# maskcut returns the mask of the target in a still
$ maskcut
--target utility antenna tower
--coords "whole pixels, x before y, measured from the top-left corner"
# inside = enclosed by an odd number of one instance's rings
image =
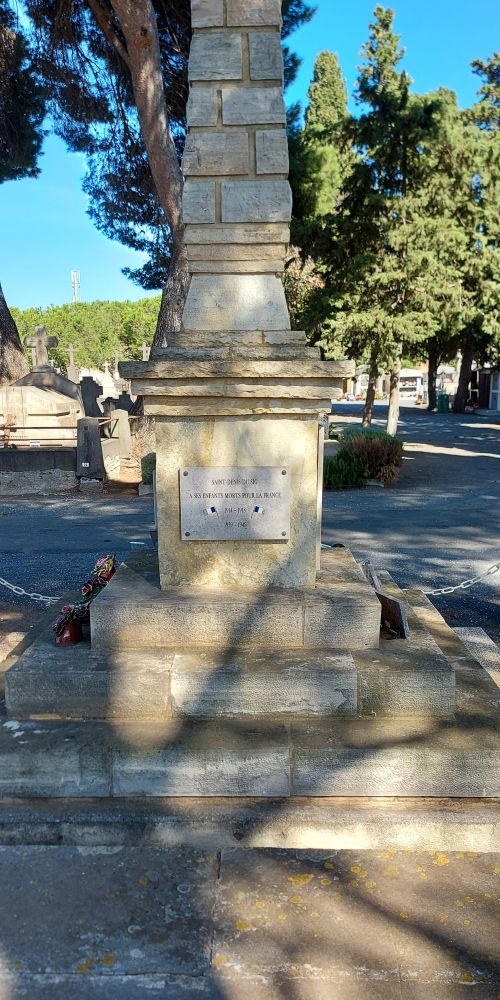
[[[74,303],[80,301],[79,289],[80,291],[80,272],[76,270],[72,270],[71,273],[72,295],[72,300]]]

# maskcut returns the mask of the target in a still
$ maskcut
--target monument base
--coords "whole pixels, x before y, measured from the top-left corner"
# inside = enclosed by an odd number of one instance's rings
[[[378,599],[350,553],[343,548],[321,552],[321,569],[317,576],[316,586],[287,588],[267,587],[251,590],[232,587],[214,589],[173,587],[160,590],[155,556],[131,559],[120,567],[112,581],[91,608],[92,649],[97,652],[108,650],[168,649],[179,650],[187,646],[215,649],[222,653],[241,648],[332,650],[374,649],[378,648],[381,614]]]

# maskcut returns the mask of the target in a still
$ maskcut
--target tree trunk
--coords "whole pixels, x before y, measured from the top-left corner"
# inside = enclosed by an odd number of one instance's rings
[[[400,382],[401,360],[399,357],[390,374],[389,401],[387,424],[386,429],[388,434],[396,435],[398,426],[400,397]]]
[[[470,381],[474,354],[472,346],[467,342],[463,348],[459,379],[457,391],[455,397],[453,408],[453,412],[458,413],[463,413],[469,396],[469,385]]]
[[[436,410],[437,406],[437,389],[436,385],[437,375],[437,371],[439,360],[439,355],[435,342],[431,341],[428,350],[428,405],[427,409],[432,412]]]
[[[180,320],[187,291],[187,259],[183,249],[184,227],[182,221],[182,205],[183,177],[170,129],[168,111],[165,99],[160,51],[155,11],[151,0],[111,0],[113,9],[119,19],[127,50],[121,53],[130,73],[140,126],[156,191],[172,234],[173,252],[168,276],[164,287],[154,346],[165,346],[169,332],[180,328]]]
[[[182,242],[179,248],[172,253],[168,277],[163,289],[161,303],[152,347],[162,348],[167,346],[170,334],[180,330],[182,314],[189,283],[187,254],[185,246]]]
[[[378,375],[378,351],[374,350],[371,355],[370,360],[369,378],[364,409],[362,417],[362,427],[369,427],[371,423],[376,390],[376,382]]]
[[[11,384],[29,372],[29,367],[24,355],[16,324],[9,310],[0,284],[0,386]]]

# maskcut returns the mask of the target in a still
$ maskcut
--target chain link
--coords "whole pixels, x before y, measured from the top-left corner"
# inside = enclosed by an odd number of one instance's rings
[[[59,597],[52,597],[40,594],[36,592],[30,593],[23,589],[22,587],[14,585],[6,580],[0,577],[0,585],[4,586],[18,596],[25,596],[34,601],[49,604],[56,603],[62,599]]]
[[[429,596],[434,596],[447,595],[461,589],[465,591],[481,580],[489,576],[493,575],[500,570],[500,561],[491,566],[484,572],[474,577],[463,581],[455,586],[449,586],[431,591],[423,591]]]

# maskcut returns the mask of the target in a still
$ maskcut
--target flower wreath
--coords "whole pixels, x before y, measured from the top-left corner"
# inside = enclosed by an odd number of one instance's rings
[[[99,558],[96,563],[89,578],[83,585],[81,589],[81,594],[73,604],[68,604],[63,606],[59,615],[52,625],[52,629],[55,633],[57,645],[81,641],[81,625],[90,623],[90,604],[98,595],[107,584],[116,571],[116,561],[114,555],[107,555]]]

